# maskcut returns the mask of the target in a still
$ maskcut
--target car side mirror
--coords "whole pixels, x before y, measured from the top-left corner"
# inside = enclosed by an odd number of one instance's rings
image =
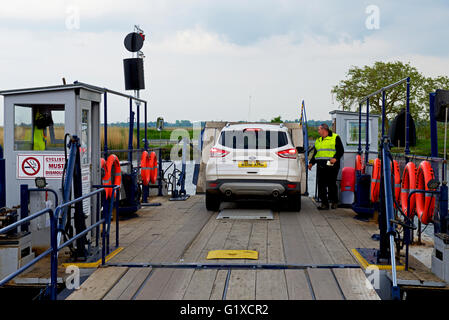
[[[296,147],[298,153],[300,154],[304,154],[306,151],[304,147]]]

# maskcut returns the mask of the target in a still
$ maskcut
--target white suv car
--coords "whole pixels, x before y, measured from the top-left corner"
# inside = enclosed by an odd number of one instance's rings
[[[207,163],[206,172],[206,206],[208,210],[218,211],[221,201],[232,201],[241,198],[258,198],[276,200],[286,200],[291,211],[301,211],[301,166],[297,150],[292,143],[292,139],[287,128],[278,124],[239,124],[227,125],[221,132],[216,145],[210,149],[210,158]]]

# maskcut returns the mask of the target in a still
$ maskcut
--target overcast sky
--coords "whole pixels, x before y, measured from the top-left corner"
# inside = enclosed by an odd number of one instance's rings
[[[162,116],[168,121],[181,120],[268,120],[279,115],[288,120],[299,118],[300,101],[304,99],[308,108],[308,119],[325,120],[330,118],[329,111],[340,108],[331,95],[331,87],[344,78],[348,67],[370,65],[375,61],[396,61],[409,62],[427,76],[448,75],[449,67],[449,4],[448,0],[422,1],[365,1],[237,0],[159,0],[153,1],[67,0],[0,0],[0,90],[60,84],[63,76],[71,83],[76,80],[124,92],[123,59],[132,56],[123,46],[123,40],[136,23],[148,34],[144,47],[146,89],[141,96],[149,101],[149,120]],[[109,121],[123,121],[128,102],[114,99]]]

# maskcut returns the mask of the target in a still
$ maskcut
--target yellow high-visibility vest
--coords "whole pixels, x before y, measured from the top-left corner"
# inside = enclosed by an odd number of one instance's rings
[[[34,127],[33,146],[33,150],[41,151],[46,149],[46,141],[44,133],[44,129],[39,129],[36,127]]]
[[[323,139],[322,137],[318,138],[315,143],[315,148],[317,151],[317,153],[315,157],[316,160],[328,160],[333,159],[336,153],[336,139],[338,135],[334,133],[333,132],[332,136],[328,136]]]

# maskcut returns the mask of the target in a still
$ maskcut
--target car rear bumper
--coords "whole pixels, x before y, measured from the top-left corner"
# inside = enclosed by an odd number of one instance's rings
[[[213,194],[218,194],[228,198],[245,197],[270,197],[275,198],[289,195],[300,194],[300,183],[296,182],[292,182],[285,180],[224,180],[207,181],[206,186],[206,192]]]

